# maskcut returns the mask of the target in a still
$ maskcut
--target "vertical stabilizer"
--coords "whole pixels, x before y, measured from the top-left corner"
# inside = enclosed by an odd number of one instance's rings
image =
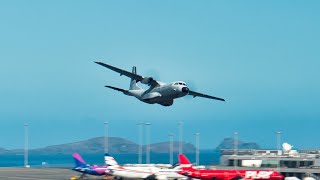
[[[107,152],[104,157],[106,166],[119,166],[115,159],[109,154]]]
[[[130,90],[137,90],[141,89],[138,85],[137,87],[137,83],[135,79],[131,79],[130,84]],[[132,72],[133,74],[137,74],[137,71],[135,66],[132,67]]]
[[[85,167],[86,165],[85,161],[83,159],[80,155],[81,154],[75,153],[74,152],[73,157],[75,161],[75,166],[78,167]]]
[[[180,165],[182,168],[182,169],[186,169],[184,170],[189,169],[189,170],[193,169],[192,165],[188,159],[184,154],[179,154],[179,157],[178,157]]]

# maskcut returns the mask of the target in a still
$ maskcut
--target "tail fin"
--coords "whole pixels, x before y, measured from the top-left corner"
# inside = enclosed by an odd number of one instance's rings
[[[130,90],[137,90],[142,89],[138,86],[137,85],[137,81],[135,79],[131,79],[130,84]],[[132,72],[133,74],[137,74],[136,68],[134,65],[132,68]]]
[[[81,154],[75,153],[74,152],[73,157],[75,161],[75,166],[78,167],[82,167],[86,166],[86,164],[82,157],[79,155]]]
[[[105,164],[108,166],[119,166],[119,165],[116,161],[110,154],[106,153],[104,157],[105,160]]]
[[[193,169],[192,165],[188,159],[184,154],[179,154],[179,160],[180,166],[184,169]]]

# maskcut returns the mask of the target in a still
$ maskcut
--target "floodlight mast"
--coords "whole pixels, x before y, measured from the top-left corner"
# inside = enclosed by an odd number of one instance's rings
[[[146,155],[146,164],[150,164],[150,129],[151,123],[145,123],[146,127],[147,144]]]
[[[104,151],[105,153],[109,153],[109,149],[108,142],[109,144],[108,132],[108,128],[109,122],[104,122],[105,127],[104,142]]]
[[[169,157],[170,157],[169,161],[172,166],[173,162],[173,140],[174,134],[173,133],[169,133],[170,141],[170,153]]]
[[[28,140],[29,142],[28,137],[28,124],[24,124],[24,129],[25,133],[24,131],[25,136],[25,140],[24,155],[24,167],[27,168],[29,167],[28,162],[28,148],[29,144]]]
[[[196,134],[195,132],[196,142],[196,165],[199,165],[199,144],[200,134],[198,131]]]
[[[280,160],[280,156],[282,155],[280,147],[281,145],[281,136],[283,133],[279,131],[277,133],[276,131],[277,143],[277,171],[280,172],[280,165],[281,167]]]
[[[139,140],[138,155],[138,163],[141,164],[142,164],[142,147],[143,139],[142,141],[143,137],[143,127],[144,123],[142,122],[140,122],[136,125],[138,125],[138,129],[139,133],[138,131]]]
[[[237,167],[238,159],[237,161],[238,147],[238,132],[234,132],[234,169],[238,168]]]
[[[183,141],[183,123],[181,120],[178,124],[179,136],[179,154],[182,154],[183,152],[183,143],[182,145]]]

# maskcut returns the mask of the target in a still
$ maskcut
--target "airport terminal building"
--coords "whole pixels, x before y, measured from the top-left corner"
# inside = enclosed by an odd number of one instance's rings
[[[312,177],[316,179],[320,180],[320,150],[300,150],[299,152],[290,148],[280,150],[232,150],[221,150],[220,165],[222,165],[218,168],[228,168],[251,169],[255,169],[259,170],[266,169],[272,169],[278,171],[286,177],[297,177],[301,179],[305,177]]]

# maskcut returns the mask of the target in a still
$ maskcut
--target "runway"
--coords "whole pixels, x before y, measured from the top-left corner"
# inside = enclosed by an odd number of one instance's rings
[[[78,177],[80,174],[69,169],[59,168],[0,168],[0,180],[8,179],[9,180],[69,180],[71,177],[76,176]],[[97,180],[99,179],[103,179],[102,177],[88,176],[87,175],[88,179],[93,179]]]

